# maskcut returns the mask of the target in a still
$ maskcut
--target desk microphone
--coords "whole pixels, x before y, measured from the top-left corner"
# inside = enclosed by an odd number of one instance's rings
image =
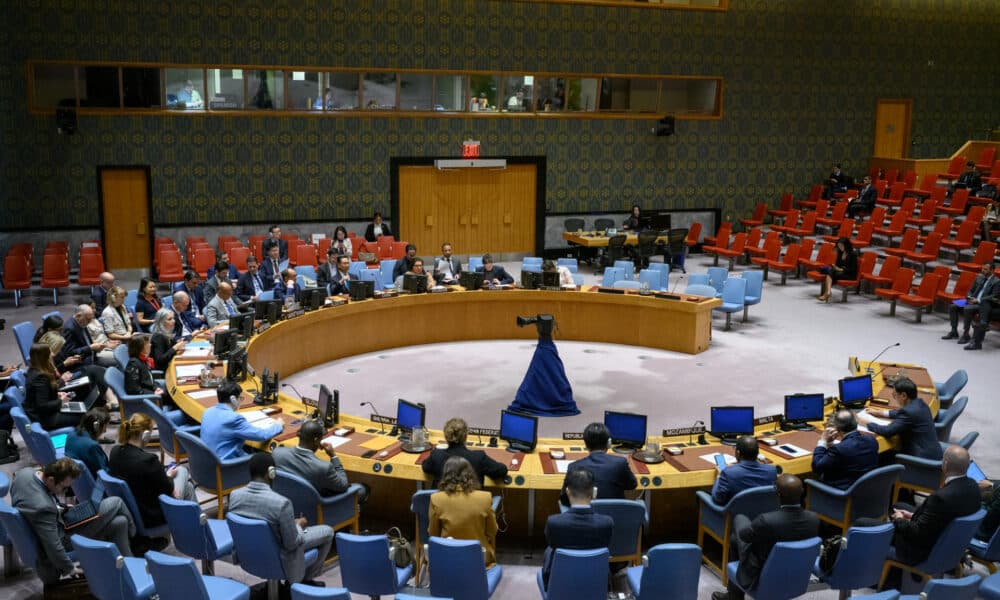
[[[704,427],[704,422],[700,420],[696,420],[692,427],[692,430],[689,435],[689,441],[688,445],[691,446],[695,445],[693,441],[694,429],[700,425]],[[703,445],[707,444],[704,433],[700,433],[698,439],[698,444]]]
[[[684,277],[684,276],[683,272],[675,281],[673,288],[671,288],[670,293],[674,293],[680,282]]]
[[[291,389],[299,398],[302,403],[307,406],[312,406],[312,401],[308,400],[290,383],[282,383],[281,387],[285,388],[286,387]]]
[[[886,347],[873,359],[869,362],[866,371],[869,375],[873,375],[875,372],[871,365],[875,362],[886,352],[891,348],[900,346],[902,342],[897,342]]]
[[[381,416],[379,412],[372,401],[365,401],[360,403],[361,407],[366,405],[370,406],[375,415],[381,418]],[[384,428],[384,424],[380,419],[380,424],[381,434],[385,434]]]

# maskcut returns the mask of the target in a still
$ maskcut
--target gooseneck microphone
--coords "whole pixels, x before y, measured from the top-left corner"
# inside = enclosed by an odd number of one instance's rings
[[[683,273],[679,275],[670,291],[672,293],[674,293],[680,282],[684,277]]]
[[[376,416],[381,417],[381,415],[375,406],[373,402],[369,401],[364,401],[359,404],[363,406],[367,405],[371,407],[372,410]],[[380,425],[381,433],[384,434],[385,432],[384,428],[384,424],[380,420]]]
[[[868,362],[868,366],[866,369],[867,374],[872,375],[876,372],[871,365],[877,361],[881,356],[891,348],[900,346],[902,342],[897,342],[886,347],[881,351],[877,354],[875,358]]]
[[[286,387],[291,389],[298,396],[300,401],[305,402],[303,395],[290,383],[281,383],[281,387]]]

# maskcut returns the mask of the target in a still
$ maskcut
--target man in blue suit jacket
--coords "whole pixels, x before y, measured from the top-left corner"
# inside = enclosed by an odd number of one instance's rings
[[[184,275],[184,280],[174,285],[172,292],[184,291],[187,294],[191,302],[189,310],[197,316],[201,315],[205,305],[204,294],[204,287],[197,272],[193,270],[187,270]]]
[[[595,482],[594,475],[586,468],[576,467],[569,470],[565,479],[564,493],[570,501],[570,507],[565,513],[549,516],[545,526],[545,534],[547,546],[543,563],[543,582],[547,588],[552,561],[556,548],[584,550],[605,548],[609,546],[615,522],[610,516],[596,513],[591,506]]]
[[[281,272],[279,251],[277,246],[271,246],[269,253],[265,255],[264,259],[260,266],[259,271],[265,291],[273,289],[277,283],[279,286],[281,282]]]
[[[597,489],[597,498],[604,499],[624,499],[624,491],[636,489],[638,483],[625,458],[606,454],[610,440],[610,432],[604,424],[595,422],[588,425],[583,432],[584,442],[589,452],[589,456],[571,463],[567,472],[571,471],[576,468],[584,468],[590,471],[593,475]],[[564,490],[560,497],[560,502],[565,506],[570,506],[570,501],[565,491],[566,485],[565,479],[563,485]]]
[[[247,441],[266,442],[283,431],[283,425],[279,422],[268,428],[259,428],[250,424],[244,416],[237,412],[242,391],[238,384],[227,380],[217,389],[218,404],[206,410],[203,414],[200,438],[215,454],[221,460],[237,458],[247,455],[242,446]]]
[[[857,420],[851,410],[840,410],[835,413],[831,427],[827,427],[818,442],[813,454],[812,470],[825,484],[845,490],[864,474],[878,467],[878,443],[875,437],[863,434],[857,430]],[[840,443],[834,443],[838,438]]]
[[[868,409],[868,413],[876,417],[889,418],[893,421],[886,426],[871,422],[867,414],[859,413],[858,422],[866,425],[870,432],[887,437],[899,435],[901,441],[899,452],[932,460],[942,460],[942,449],[938,440],[932,417],[929,408],[917,394],[917,388],[913,381],[905,377],[900,377],[890,384],[893,388],[893,400],[902,407],[892,410]]]
[[[714,502],[721,505],[725,504],[738,493],[749,488],[774,484],[777,477],[777,470],[775,466],[762,464],[758,460],[758,445],[753,436],[748,435],[739,437],[734,451],[738,462],[725,468],[720,471],[712,490],[712,497]]]

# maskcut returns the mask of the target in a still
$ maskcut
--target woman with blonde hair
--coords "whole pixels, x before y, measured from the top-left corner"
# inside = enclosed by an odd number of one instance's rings
[[[126,481],[132,491],[146,527],[153,527],[166,523],[158,498],[162,494],[185,500],[196,500],[195,488],[190,479],[188,471],[185,467],[175,465],[165,470],[156,455],[144,449],[151,436],[154,426],[151,417],[141,413],[137,413],[122,423],[119,429],[119,444],[113,448],[110,455],[109,470],[110,474]]]
[[[433,536],[478,540],[484,549],[484,560],[487,570],[496,565],[495,547],[496,543],[497,523],[492,507],[492,496],[487,492],[481,490],[476,472],[465,458],[453,456],[445,462],[439,485],[439,491],[431,495],[430,501],[428,533]]]
[[[132,318],[124,304],[127,293],[121,286],[114,286],[107,292],[107,305],[101,314],[101,321],[104,326],[106,334],[109,339],[123,342],[127,342],[134,332]]]

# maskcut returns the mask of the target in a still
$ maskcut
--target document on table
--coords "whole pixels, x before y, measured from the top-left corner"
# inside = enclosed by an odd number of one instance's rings
[[[554,460],[555,465],[558,473],[562,473],[564,474],[568,472],[569,465],[574,461],[571,460]]]
[[[186,358],[207,358],[211,353],[211,348],[207,346],[203,347],[197,347],[193,348],[189,347],[185,347],[181,357]]]
[[[737,461],[734,455],[720,453],[710,453],[698,457],[714,466],[715,466],[715,457],[720,454],[722,454],[725,458],[727,466],[736,463]]]
[[[193,365],[179,365],[175,366],[175,375],[178,379],[182,379],[192,377],[199,377],[204,365],[200,364],[195,364]]]
[[[874,416],[868,413],[867,409],[863,409],[856,414],[860,415],[863,414],[867,416],[869,421],[878,424],[882,426],[886,426],[890,424],[891,420],[886,419]],[[858,430],[865,432],[871,432],[864,424],[858,423]]]
[[[215,398],[218,394],[216,389],[210,389],[201,389],[194,391],[190,392],[187,394],[189,397],[197,400],[202,399]]]
[[[350,441],[350,438],[340,436],[332,435],[323,439],[322,442],[324,444],[330,444],[334,449]]]

